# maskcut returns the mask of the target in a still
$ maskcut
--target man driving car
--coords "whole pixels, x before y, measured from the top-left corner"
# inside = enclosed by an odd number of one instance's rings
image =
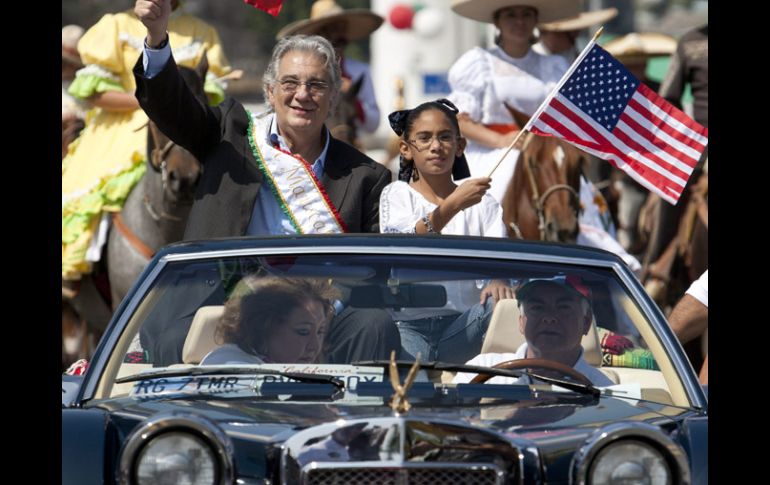
[[[596,386],[608,386],[614,384],[610,379],[585,361],[581,344],[582,337],[587,334],[591,327],[592,318],[590,289],[582,283],[579,277],[568,276],[549,279],[533,279],[521,286],[516,294],[521,311],[518,324],[519,330],[527,341],[513,353],[491,353],[479,354],[466,364],[490,367],[502,362],[519,359],[545,359],[566,365],[584,375]],[[528,383],[528,377],[517,378],[502,376],[495,376],[487,382],[501,384]],[[458,373],[452,381],[456,383],[467,383],[477,374],[471,373]]]

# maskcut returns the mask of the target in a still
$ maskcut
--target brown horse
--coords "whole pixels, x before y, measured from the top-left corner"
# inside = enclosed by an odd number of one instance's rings
[[[103,258],[106,263],[107,279],[102,268],[97,268],[94,275],[86,275],[80,283],[79,291],[62,307],[62,331],[63,335],[62,364],[66,365],[79,358],[90,358],[95,349],[93,342],[98,341],[114,311],[155,252],[167,244],[181,240],[194,196],[194,192],[202,166],[190,152],[173,142],[150,121],[148,125],[148,142],[147,171],[128,196],[120,213],[114,213]],[[208,64],[205,54],[195,70],[180,66],[179,71],[186,84],[201,102],[206,102],[203,86]]]
[[[539,136],[532,133],[525,133],[520,144],[520,154],[511,180],[501,203],[503,210],[503,218],[509,233],[509,237],[531,240],[539,240],[576,244],[579,229],[578,220],[580,210],[580,177],[587,158],[583,152],[568,143],[554,137]],[[520,126],[525,126],[529,120],[529,116],[504,103],[515,122]]]
[[[579,229],[578,220],[580,209],[580,177],[586,158],[585,154],[573,146],[554,137],[545,137],[526,132],[511,181],[501,204],[503,209],[503,219],[509,231],[509,237],[533,240],[539,240],[572,243],[576,242]],[[507,108],[519,126],[525,126],[529,117],[506,104]]]

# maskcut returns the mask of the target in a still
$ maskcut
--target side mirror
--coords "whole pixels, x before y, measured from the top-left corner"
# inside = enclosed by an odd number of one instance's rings
[[[447,302],[447,296],[445,287],[441,285],[419,284],[402,284],[397,286],[389,287],[385,285],[368,285],[352,287],[349,305],[356,308],[401,308],[424,307],[443,307]]]
[[[84,376],[80,375],[62,375],[62,408],[66,408],[72,406],[84,379]]]

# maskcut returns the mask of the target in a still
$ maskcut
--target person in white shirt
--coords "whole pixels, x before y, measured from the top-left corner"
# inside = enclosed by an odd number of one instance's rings
[[[678,339],[684,344],[704,334],[708,329],[708,269],[700,277],[691,284],[686,293],[673,309],[669,318],[669,322]],[[700,380],[702,384],[708,384],[708,353],[700,370]]]
[[[495,237],[506,237],[506,231],[502,218],[502,208],[488,192],[490,179],[485,177],[464,180],[459,186],[453,180],[453,173],[459,167],[465,167],[464,155],[465,139],[461,136],[457,118],[458,109],[448,100],[441,99],[421,104],[414,109],[392,112],[388,119],[395,133],[400,136],[401,169],[398,181],[386,186],[381,195],[380,206],[380,232],[423,234],[442,234]],[[479,294],[474,281],[444,281],[448,297],[448,304],[440,309],[407,308],[393,313],[398,325],[405,358],[414,359],[419,353],[423,359],[462,363],[479,350],[491,316],[492,304],[501,298],[513,298],[513,290],[505,281],[492,280]],[[467,301],[475,297],[476,301]]]
[[[519,347],[516,353],[493,353],[479,354],[466,364],[490,367],[502,362],[518,359],[533,358],[550,360],[571,367],[585,376],[596,386],[610,386],[614,383],[600,371],[587,363],[584,358],[580,339],[590,331],[592,319],[590,299],[590,289],[582,283],[578,277],[569,276],[545,280],[541,279],[531,280],[522,286],[516,293],[521,312],[518,323],[520,331],[527,341]],[[519,378],[496,376],[486,382],[497,384],[526,384],[532,381],[526,376]],[[456,383],[468,383],[477,374],[471,373],[458,373],[452,381]]]

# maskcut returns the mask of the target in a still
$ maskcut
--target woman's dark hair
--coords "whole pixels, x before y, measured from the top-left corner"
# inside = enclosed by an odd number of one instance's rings
[[[276,326],[282,324],[294,310],[309,301],[317,301],[322,305],[327,322],[333,315],[333,300],[339,297],[339,293],[328,280],[272,277],[264,277],[253,275],[247,275],[237,284],[229,298],[225,303],[223,315],[215,331],[215,342],[220,343],[234,343],[247,352],[257,351],[264,355],[263,342]]]
[[[395,111],[388,116],[389,123],[394,132],[408,142],[414,122],[424,112],[430,110],[437,110],[442,112],[450,122],[457,136],[461,135],[457,114],[459,110],[451,101],[443,98],[418,105],[415,109]],[[414,171],[414,160],[408,160],[400,156],[399,180],[408,182],[413,178],[418,181],[418,173]],[[470,176],[467,161],[464,154],[460,157],[456,158],[453,165],[452,174],[455,180],[466,178]]]

